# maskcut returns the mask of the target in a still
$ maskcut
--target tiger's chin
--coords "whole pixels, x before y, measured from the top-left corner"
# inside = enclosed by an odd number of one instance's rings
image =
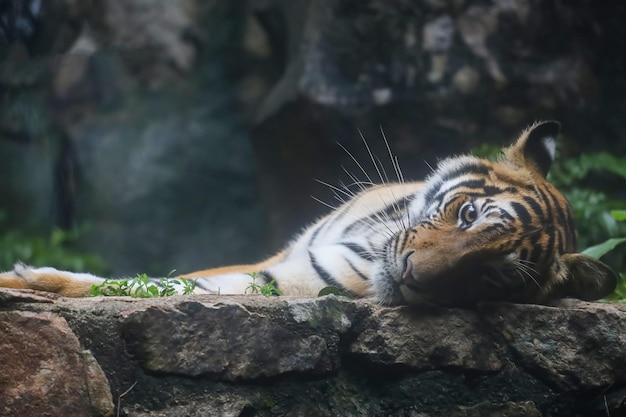
[[[451,307],[470,307],[481,301],[499,301],[530,302],[534,299],[533,295],[540,287],[532,288],[526,280],[522,280],[509,265],[504,264],[497,267],[490,265],[484,265],[447,271],[432,277],[422,276],[416,271],[406,271],[393,273],[383,266],[376,267],[373,277],[373,285],[377,302],[383,305],[428,304],[436,304]]]
[[[412,304],[422,304],[431,303],[442,304],[437,299],[432,297],[431,291],[426,288],[420,288],[416,280],[412,280],[409,282],[402,278],[406,278],[406,272],[401,270],[391,270],[383,265],[378,265],[373,272],[372,283],[376,301],[382,305],[390,306]]]

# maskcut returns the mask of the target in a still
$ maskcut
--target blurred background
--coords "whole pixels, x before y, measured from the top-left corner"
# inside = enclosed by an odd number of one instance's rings
[[[440,157],[470,151],[490,155],[535,120],[556,119],[563,125],[558,164],[550,175],[575,205],[583,248],[626,233],[615,211],[626,208],[626,3],[620,1],[502,0],[469,1],[459,0],[0,0],[0,269],[8,269],[18,259],[31,264],[117,275],[147,273],[154,276],[239,262],[253,262],[281,248],[298,230],[329,210],[315,199],[337,205],[330,189],[315,179],[335,185],[352,182],[345,170],[364,177],[342,145],[373,174],[374,170],[360,135],[364,137],[389,173],[394,174],[382,135],[387,137],[407,179],[420,179]],[[623,255],[613,252],[612,265],[623,268]]]

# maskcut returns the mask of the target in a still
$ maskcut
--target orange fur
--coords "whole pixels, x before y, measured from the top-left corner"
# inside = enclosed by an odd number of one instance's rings
[[[283,251],[266,260],[256,264],[233,265],[202,270],[180,275],[180,277],[183,277],[187,279],[192,278],[202,278],[220,275],[230,273],[251,273],[260,271],[280,262],[284,259],[285,253]]]

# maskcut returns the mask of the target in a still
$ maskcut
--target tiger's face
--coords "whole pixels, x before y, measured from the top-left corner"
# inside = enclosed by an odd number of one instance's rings
[[[408,227],[393,236],[385,246],[384,254],[375,269],[373,279],[375,292],[383,304],[410,304],[427,301],[451,305],[465,305],[484,300],[506,300],[516,302],[543,302],[552,298],[574,297],[584,299],[598,299],[610,293],[616,285],[616,274],[603,263],[576,252],[576,233],[570,204],[546,179],[555,152],[555,140],[561,126],[556,122],[544,122],[527,129],[511,147],[504,149],[504,157],[496,162],[470,156],[451,158],[443,161],[428,179],[424,189],[414,195],[408,206]]]

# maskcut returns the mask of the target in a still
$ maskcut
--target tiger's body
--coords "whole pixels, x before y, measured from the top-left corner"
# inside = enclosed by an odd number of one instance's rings
[[[603,263],[576,252],[576,234],[571,210],[567,201],[545,178],[553,160],[559,125],[556,121],[534,124],[522,134],[513,145],[505,149],[502,160],[492,161],[471,156],[460,156],[444,160],[424,182],[403,182],[372,186],[352,196],[342,205],[306,229],[280,253],[258,264],[232,266],[199,271],[183,276],[197,280],[197,292],[218,292],[222,294],[242,294],[251,283],[251,273],[257,273],[261,280],[273,280],[284,295],[315,296],[325,286],[335,286],[359,297],[370,298],[384,305],[411,304],[425,301],[451,305],[465,305],[484,300],[543,303],[556,298],[572,297],[589,300],[604,297],[616,286],[616,275]],[[19,264],[13,270],[0,275],[0,286],[51,291],[67,296],[81,296],[87,293],[92,285],[102,282],[102,278],[47,268],[32,268]]]

